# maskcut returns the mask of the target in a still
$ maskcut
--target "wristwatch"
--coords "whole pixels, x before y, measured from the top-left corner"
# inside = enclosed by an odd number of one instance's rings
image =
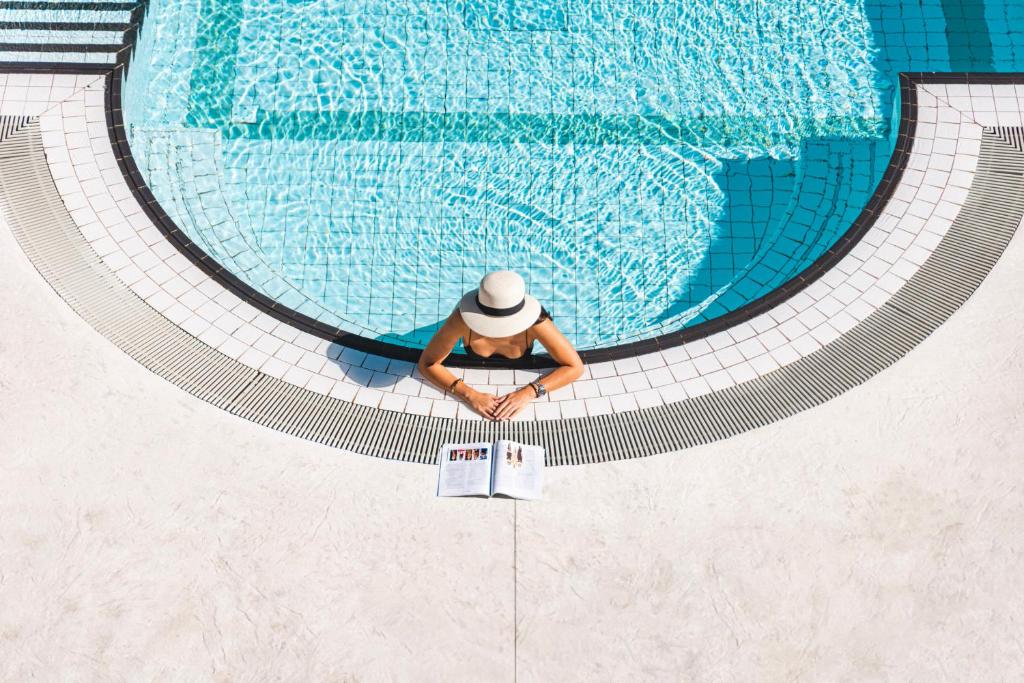
[[[547,394],[547,390],[543,384],[539,380],[528,383],[534,389],[538,398],[539,398]]]

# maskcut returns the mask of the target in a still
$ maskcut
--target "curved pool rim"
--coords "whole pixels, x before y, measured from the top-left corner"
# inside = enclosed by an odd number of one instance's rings
[[[801,272],[768,293],[716,318],[646,339],[607,347],[578,351],[582,361],[587,364],[625,359],[674,347],[710,336],[752,319],[791,298],[812,284],[834,267],[853,249],[868,230],[897,187],[907,165],[916,126],[916,84],[934,77],[948,81],[978,77],[976,73],[922,72],[901,72],[899,76],[899,123],[894,147],[883,175],[861,212],[839,239]],[[108,75],[108,127],[121,169],[130,187],[153,222],[184,256],[225,287],[273,318],[328,341],[363,352],[408,362],[417,362],[422,349],[403,346],[367,337],[331,326],[288,307],[255,289],[211,257],[182,230],[160,205],[134,160],[123,119],[122,92],[137,38],[137,30],[129,46],[120,56],[117,64]],[[496,358],[481,359],[454,352],[445,361],[450,366],[468,368],[546,368],[556,366],[548,354],[535,354],[516,360]]]
[[[500,423],[397,411],[338,398],[265,373],[218,351],[163,315],[124,283],[87,240],[66,208],[36,122],[34,153],[5,155],[7,178],[22,204],[11,211],[12,225],[25,252],[62,298],[105,337],[158,374],[196,396],[245,419],[327,445],[387,459],[436,464],[436,440],[463,441],[511,437],[545,445],[549,465],[578,465],[667,453],[723,439],[789,417],[837,397],[889,367],[928,337],[969,299],[996,264],[1021,224],[1024,213],[1024,130],[1017,124],[990,124],[978,132],[990,137],[988,162],[980,165],[970,187],[958,185],[966,194],[955,202],[962,210],[911,278],[876,310],[826,346],[764,375],[732,386],[651,407],[579,417]],[[1024,84],[1024,73],[935,74],[908,74],[916,87],[931,84]],[[95,68],[47,69],[36,64],[13,71],[103,73]],[[112,147],[104,149],[104,169],[120,163]],[[14,131],[29,129],[32,116],[14,122]],[[111,122],[111,113],[105,105],[92,110]],[[40,200],[62,215],[48,218]],[[92,137],[111,144],[109,131]],[[894,196],[908,188],[907,173]],[[880,228],[876,223],[865,238],[865,243]],[[915,152],[907,169],[917,169]],[[56,143],[59,153],[66,140]],[[638,453],[637,443],[648,445]]]

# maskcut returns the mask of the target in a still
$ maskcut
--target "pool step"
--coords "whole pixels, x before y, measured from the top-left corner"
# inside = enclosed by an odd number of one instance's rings
[[[120,52],[132,41],[144,7],[144,2],[93,0],[0,0],[0,63],[61,63],[114,64]]]

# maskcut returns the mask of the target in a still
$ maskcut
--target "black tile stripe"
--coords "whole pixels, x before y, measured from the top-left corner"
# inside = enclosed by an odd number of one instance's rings
[[[9,73],[86,75],[92,74],[100,75],[110,74],[113,64],[61,62],[22,62],[0,61],[0,72]]]
[[[140,4],[133,2],[62,2],[58,1],[52,2],[43,2],[35,0],[2,0],[0,4],[0,10],[36,10],[81,11],[132,11]]]
[[[128,23],[84,22],[32,22],[18,21],[12,22],[0,21],[0,30],[28,30],[51,31],[117,31],[121,32],[126,31],[132,26]]]
[[[55,44],[9,43],[0,43],[0,52],[24,52],[47,53],[115,53],[124,48],[122,44],[77,44],[73,43]]]

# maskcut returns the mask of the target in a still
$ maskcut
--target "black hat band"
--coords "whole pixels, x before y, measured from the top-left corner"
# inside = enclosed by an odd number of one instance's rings
[[[517,305],[506,308],[495,308],[482,304],[479,298],[479,293],[475,298],[477,305],[482,312],[491,317],[506,317],[511,316],[519,312],[524,308],[526,301],[525,297]]]

